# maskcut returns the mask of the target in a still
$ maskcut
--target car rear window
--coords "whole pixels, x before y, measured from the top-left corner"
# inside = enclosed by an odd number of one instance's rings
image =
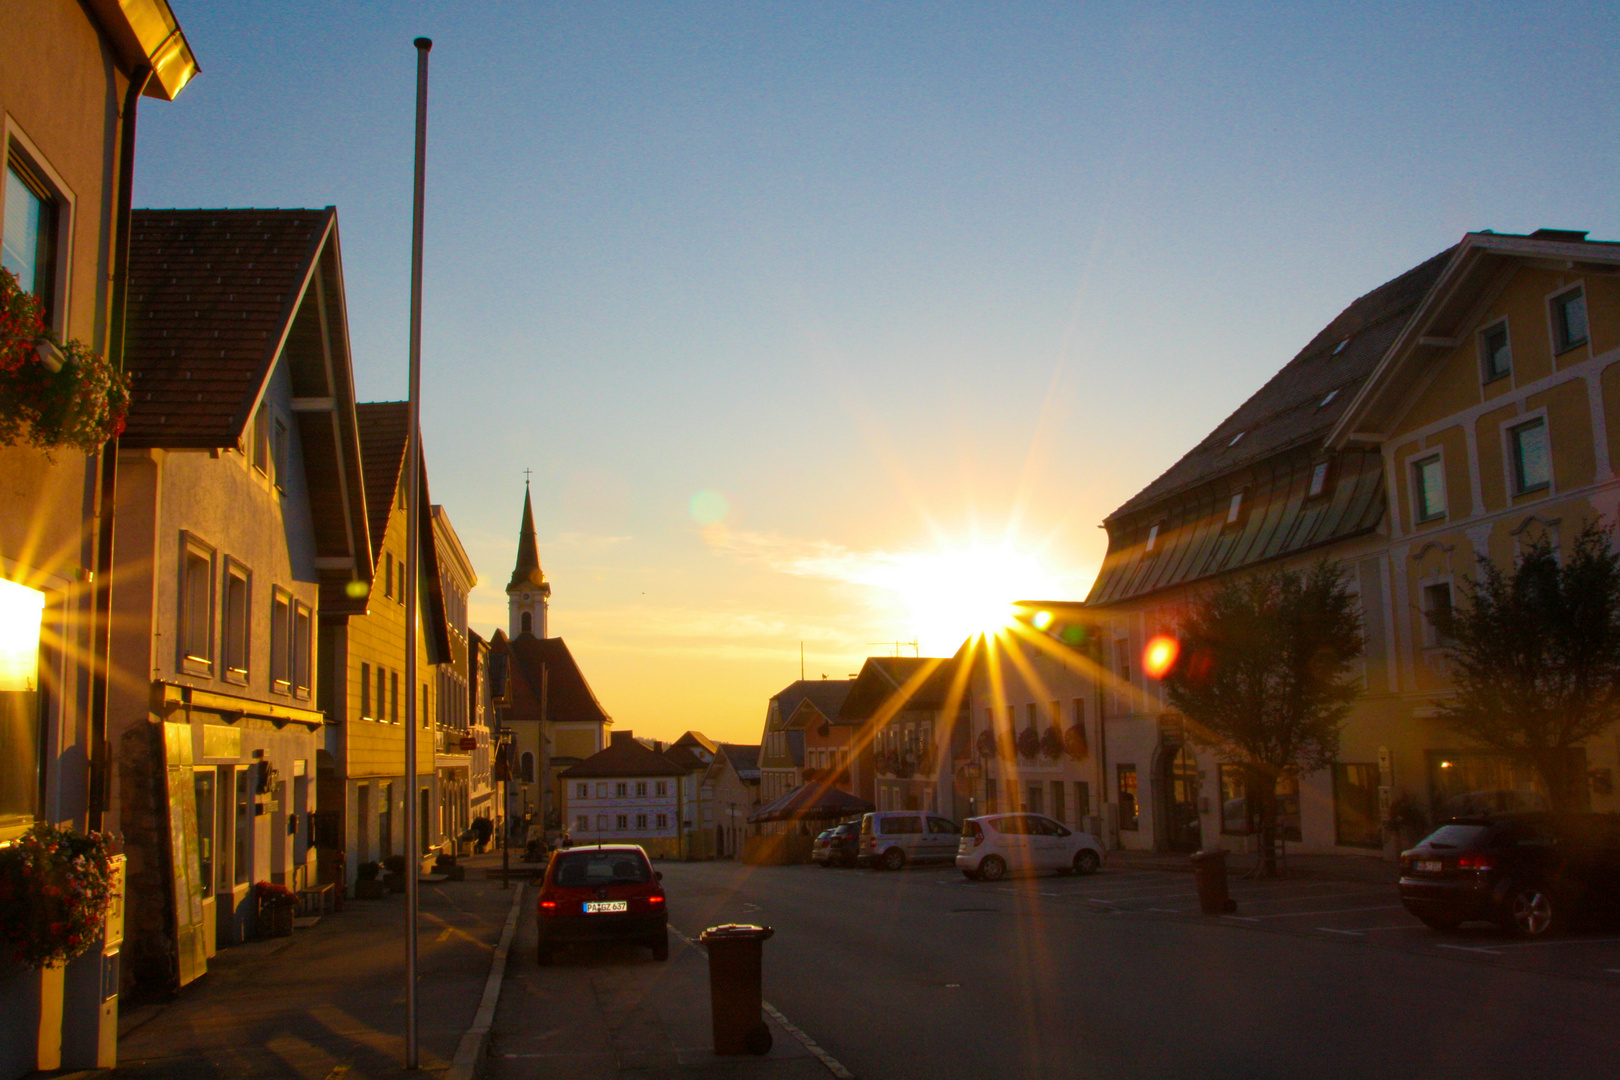
[[[1483,839],[1488,831],[1488,827],[1483,825],[1459,824],[1449,824],[1440,827],[1423,841],[1424,845],[1433,848],[1463,849],[1478,845]]]
[[[644,855],[638,851],[570,851],[559,854],[553,878],[554,884],[560,887],[592,887],[610,884],[643,884],[651,880],[651,870]]]

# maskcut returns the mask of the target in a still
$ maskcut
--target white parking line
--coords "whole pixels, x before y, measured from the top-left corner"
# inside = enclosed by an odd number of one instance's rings
[[[1410,924],[1360,928],[1355,930],[1324,927],[1315,928],[1320,931],[1340,934],[1355,935],[1362,935],[1375,932],[1398,930],[1426,930],[1421,925],[1414,923]]]
[[[1285,913],[1276,913],[1254,917],[1258,919],[1269,919],[1315,917],[1324,915],[1384,910],[1397,910],[1401,908],[1400,904],[1332,910]]]
[[[1516,949],[1538,947],[1549,947],[1567,945],[1582,945],[1620,943],[1620,938],[1600,939],[1578,938],[1570,938],[1541,941],[1534,941],[1503,943],[1491,947],[1495,949]]]
[[[1390,892],[1386,890],[1375,892],[1357,892],[1347,893],[1332,897],[1310,896],[1278,897],[1267,899],[1249,899],[1242,896],[1234,897],[1249,906],[1270,905],[1312,901],[1318,899],[1330,899],[1341,900],[1374,897],[1388,897]]]

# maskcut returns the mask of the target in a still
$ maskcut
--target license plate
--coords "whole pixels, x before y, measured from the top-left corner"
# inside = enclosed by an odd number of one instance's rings
[[[616,901],[592,901],[583,903],[585,913],[628,912],[628,902],[624,900]]]
[[[1438,873],[1442,871],[1442,862],[1437,860],[1421,860],[1416,862],[1416,868],[1419,872]]]

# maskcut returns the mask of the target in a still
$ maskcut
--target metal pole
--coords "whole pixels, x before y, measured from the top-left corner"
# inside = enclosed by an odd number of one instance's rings
[[[417,38],[417,83],[410,314],[408,416],[406,453],[407,519],[405,680],[407,687],[405,746],[406,805],[405,827],[408,856],[406,879],[406,1030],[405,1069],[418,1069],[417,1020],[417,940],[419,863],[421,854],[417,821],[417,710],[418,580],[420,572],[420,463],[420,397],[421,317],[426,117],[429,38]]]

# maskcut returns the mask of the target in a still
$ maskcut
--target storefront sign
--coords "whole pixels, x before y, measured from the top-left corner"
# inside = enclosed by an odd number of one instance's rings
[[[206,959],[194,781],[191,725],[184,723],[163,723],[163,729],[167,790],[172,902],[176,914],[179,985],[184,986],[207,971]]]

